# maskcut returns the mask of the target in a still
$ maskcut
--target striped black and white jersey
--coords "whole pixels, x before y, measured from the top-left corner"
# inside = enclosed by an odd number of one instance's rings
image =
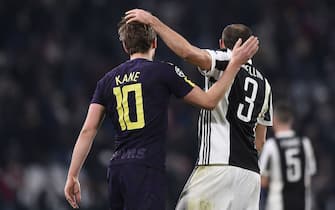
[[[312,146],[309,139],[305,137],[300,137],[295,135],[294,131],[290,130],[284,132],[276,133],[275,137],[267,140],[264,146],[260,159],[261,175],[269,178],[269,185],[267,198],[265,204],[265,210],[311,210],[311,176],[316,173],[316,163]]]
[[[258,160],[258,154],[254,144],[255,136],[255,128],[258,123],[267,126],[272,126],[272,103],[271,88],[269,83],[265,77],[252,64],[250,60],[247,64],[243,65],[223,98],[214,110],[201,110],[198,122],[199,152],[199,158],[196,165],[203,165],[226,164],[248,169],[259,173]],[[212,58],[212,65],[211,70],[207,71],[200,70],[201,74],[205,76],[205,90],[207,90],[220,78],[228,64],[231,54],[231,50],[207,50]]]

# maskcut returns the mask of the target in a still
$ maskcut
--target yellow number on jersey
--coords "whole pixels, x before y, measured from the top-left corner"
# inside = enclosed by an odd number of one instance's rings
[[[117,111],[119,116],[119,120],[120,126],[122,131],[126,130],[131,130],[143,128],[145,125],[144,115],[143,102],[142,91],[142,87],[141,83],[135,83],[137,84],[126,85],[121,88],[122,87],[117,87],[113,88],[113,93],[116,97],[117,107]],[[131,91],[135,93],[135,98],[137,121],[132,122],[130,119],[129,114],[129,110],[128,95]]]

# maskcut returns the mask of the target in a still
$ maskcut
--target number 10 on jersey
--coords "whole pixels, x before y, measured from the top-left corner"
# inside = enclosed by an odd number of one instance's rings
[[[121,88],[122,87],[114,87],[113,90],[113,94],[115,95],[117,104],[117,110],[119,118],[119,123],[122,131],[126,130],[131,130],[143,128],[145,126],[144,113],[143,104],[142,89],[142,85],[139,83],[135,83],[137,84],[126,85]],[[128,95],[132,92],[136,93],[135,94],[135,107],[130,107],[132,108],[136,108],[136,116],[137,120],[135,121],[131,121],[129,114],[129,108]]]

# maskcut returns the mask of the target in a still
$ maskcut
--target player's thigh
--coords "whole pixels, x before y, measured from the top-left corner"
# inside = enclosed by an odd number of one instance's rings
[[[185,186],[180,196],[176,209],[179,210],[201,210],[199,209],[223,210],[230,209],[232,204],[233,197],[231,192],[234,175],[231,171],[229,167],[225,166],[197,166]]]
[[[250,177],[250,186],[249,197],[248,202],[246,206],[246,210],[259,210],[260,192],[261,189],[260,176],[259,174],[253,172],[249,172],[250,174],[249,179]]]
[[[234,188],[233,192],[234,194],[233,209],[255,210],[259,210],[260,190],[260,176],[258,173],[248,170],[240,168],[236,168],[237,171],[234,183]],[[248,198],[249,199],[244,199],[244,198]]]
[[[119,166],[111,166],[110,168],[109,166],[107,173],[108,191],[108,195],[110,206],[110,210],[123,210],[124,208],[124,200],[122,194],[122,184],[120,181],[121,170]]]
[[[125,196],[125,204],[126,210],[165,210],[165,202],[166,182],[165,177],[164,170],[156,169],[142,165],[131,164],[124,167],[123,174],[123,181],[126,189]]]

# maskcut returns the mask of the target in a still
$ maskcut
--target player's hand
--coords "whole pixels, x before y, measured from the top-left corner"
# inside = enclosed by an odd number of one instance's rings
[[[253,57],[258,50],[259,48],[259,41],[257,37],[253,36],[252,36],[246,41],[241,46],[242,42],[242,39],[238,39],[238,41],[236,42],[232,51],[232,54],[231,61],[236,63],[237,64],[242,65],[246,63],[247,63],[247,61]]]
[[[65,197],[68,202],[72,207],[76,209],[79,208],[79,204],[81,200],[81,195],[80,184],[78,179],[73,177],[68,177],[68,178],[65,185],[64,191]]]
[[[145,24],[146,24],[150,25],[152,22],[154,18],[154,16],[150,13],[144,10],[140,9],[133,9],[128,11],[124,14],[126,14],[125,18],[128,24],[129,23],[135,21]]]

